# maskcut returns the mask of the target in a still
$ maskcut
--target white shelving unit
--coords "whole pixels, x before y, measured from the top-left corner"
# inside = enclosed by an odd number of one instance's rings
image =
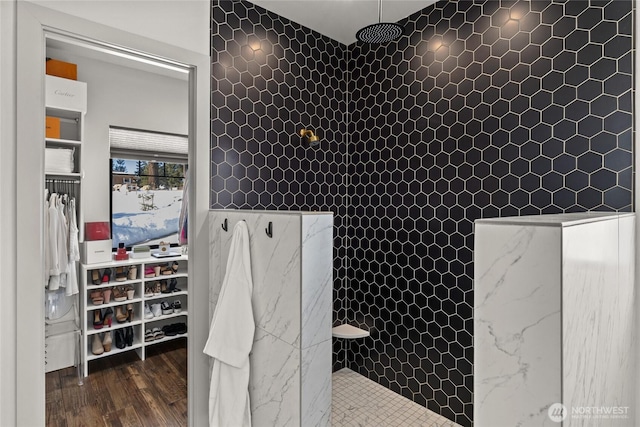
[[[188,258],[185,254],[178,257],[134,259],[95,264],[82,264],[80,277],[82,306],[81,315],[81,324],[83,329],[82,340],[82,355],[85,378],[89,373],[89,362],[100,358],[107,357],[127,351],[135,351],[141,360],[145,360],[145,351],[146,347],[159,343],[187,337],[187,333],[170,336],[151,341],[145,342],[145,333],[147,329],[159,328],[174,323],[187,323],[188,309],[187,305],[188,285]],[[117,302],[113,298],[113,290],[109,303],[94,305],[90,296],[92,291],[110,289],[115,287],[131,287],[134,291],[133,299]],[[150,305],[165,301],[172,303],[177,300],[181,302],[182,312],[163,315],[149,319],[144,319],[144,307],[146,303]],[[166,280],[168,286],[171,279],[176,279],[179,291],[151,296],[144,296],[145,288],[159,281]],[[112,334],[112,344],[111,351],[96,355],[92,354],[92,343],[95,335],[99,333],[102,340],[104,332]],[[167,263],[171,265],[176,260],[179,265],[177,273],[168,274],[150,278],[145,277],[145,269]],[[129,326],[133,327],[134,335],[133,344],[120,349],[116,347],[115,331]],[[104,310],[109,307],[114,311],[111,327],[105,325],[99,329],[95,329],[93,325],[95,310]],[[134,266],[138,267],[135,279],[116,282],[116,268],[123,267],[127,270]],[[106,269],[112,269],[110,282],[96,285],[92,283],[92,272],[98,269],[100,279]],[[130,303],[133,308],[133,319],[123,323],[117,323],[116,316],[118,308],[125,312]]]
[[[60,138],[45,138],[44,145],[46,149],[72,149],[74,153],[74,162],[72,172],[62,172],[49,169],[45,167],[45,179],[57,181],[49,187],[74,195],[76,199],[76,213],[79,230],[79,240],[83,241],[84,233],[81,197],[82,189],[81,182],[83,177],[82,164],[82,148],[84,136],[84,122],[87,109],[87,83],[45,75],[45,104],[46,116],[55,117],[60,120]],[[81,339],[81,327],[78,323],[77,318],[78,297],[74,296],[74,308],[76,315],[54,321],[45,318],[45,371],[48,372],[74,365],[79,366],[81,358],[75,356],[80,353]],[[80,376],[78,384],[82,384]]]

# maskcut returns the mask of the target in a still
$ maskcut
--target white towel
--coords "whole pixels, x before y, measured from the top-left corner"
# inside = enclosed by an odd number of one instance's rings
[[[249,355],[252,348],[255,329],[251,298],[253,287],[250,256],[248,227],[244,221],[240,221],[234,226],[226,272],[213,316],[208,339],[203,352],[214,358],[211,378],[209,402],[209,418],[211,427],[251,427],[250,402],[248,388],[250,370]]]

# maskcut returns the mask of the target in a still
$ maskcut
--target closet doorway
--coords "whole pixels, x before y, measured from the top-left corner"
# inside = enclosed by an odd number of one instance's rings
[[[44,129],[27,123],[45,123],[44,80],[45,58],[49,57],[78,64],[77,80],[87,82],[87,106],[82,141],[76,148],[75,166],[65,184],[72,186],[77,201],[78,225],[82,231],[86,222],[112,222],[110,199],[111,185],[109,126],[143,129],[188,136],[189,222],[188,234],[189,260],[180,264],[190,281],[203,281],[209,276],[206,264],[207,242],[198,237],[197,230],[203,226],[208,203],[208,193],[202,184],[208,184],[208,120],[202,120],[205,105],[208,119],[208,90],[203,97],[195,92],[196,83],[207,88],[205,73],[196,74],[196,69],[210,66],[199,57],[173,52],[160,44],[136,41],[116,30],[101,28],[92,23],[59,14],[51,15],[42,8],[20,5],[18,24],[18,164],[41,165],[35,169],[19,168],[18,182],[33,191],[18,196],[18,214],[25,217],[18,227],[18,311],[42,314],[18,321],[17,418],[21,425],[72,425],[82,410],[91,415],[83,419],[93,425],[109,424],[121,417],[135,423],[160,424],[199,425],[206,414],[206,401],[199,399],[196,390],[207,384],[195,372],[206,372],[206,360],[199,350],[204,344],[208,311],[206,287],[184,295],[183,304],[189,307],[187,344],[180,346],[177,339],[162,352],[161,344],[146,352],[150,375],[145,381],[144,361],[136,359],[135,352],[123,352],[117,357],[89,362],[89,376],[84,379],[84,385],[77,385],[75,373],[48,377],[45,384],[44,360],[45,346],[44,306],[34,311],[34,298],[45,301],[44,222],[43,194],[46,180],[54,180],[45,170]],[[176,373],[175,385],[189,398],[176,403],[175,416],[158,410],[154,406],[164,403],[159,389],[141,390],[137,403],[131,388],[154,384],[153,375],[160,375],[169,368]],[[81,286],[90,282],[79,272],[81,290],[76,301],[82,333],[86,337],[92,319],[81,315],[88,312],[82,301],[90,293]],[[63,399],[66,393],[71,406],[55,414],[45,411],[45,399]],[[144,325],[138,322],[134,339],[145,355]],[[86,361],[91,348],[84,339],[79,347],[80,359]],[[144,305],[141,299],[135,309],[140,312],[133,319],[144,319]],[[106,403],[110,390],[119,395],[119,402]],[[122,364],[131,375],[128,382],[122,380]],[[149,410],[137,413],[131,408],[148,405]],[[70,382],[83,391],[72,394]],[[110,370],[117,374],[111,378],[104,373]],[[92,382],[92,371],[101,378]],[[118,382],[129,384],[118,391]],[[142,285],[137,293],[145,292]]]

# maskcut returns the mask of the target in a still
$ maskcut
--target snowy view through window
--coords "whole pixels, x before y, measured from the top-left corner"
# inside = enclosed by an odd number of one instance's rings
[[[119,243],[124,243],[128,247],[139,244],[157,245],[161,241],[172,243],[178,243],[179,218],[182,204],[184,175],[184,165],[180,164],[141,161],[124,159],[112,159],[111,163],[112,177],[112,221],[111,225],[113,248],[117,248]]]

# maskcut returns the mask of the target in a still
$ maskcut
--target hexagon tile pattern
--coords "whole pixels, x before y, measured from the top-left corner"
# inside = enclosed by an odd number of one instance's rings
[[[351,311],[360,324],[372,330],[371,337],[352,343],[347,366],[461,424],[472,424],[473,306],[473,222],[476,218],[596,210],[630,210],[632,205],[632,3],[628,1],[532,1],[440,1],[400,22],[406,29],[406,37],[387,46],[350,45],[349,109],[351,113],[349,160],[349,275],[354,274],[347,290]]]
[[[321,210],[334,212],[334,321],[342,323],[346,317],[346,248],[347,226],[346,203],[346,145],[344,139],[347,124],[346,85],[346,46],[243,0],[237,1],[213,1],[212,39],[211,120],[211,208],[302,210]],[[308,149],[302,144],[298,132],[303,127],[314,129],[321,138],[320,145]],[[338,369],[345,366],[346,348],[343,343],[335,342],[334,367]]]
[[[213,2],[212,45],[212,208],[285,209],[326,209],[336,213],[335,321],[349,320],[371,330],[371,337],[334,347],[334,367],[348,367],[461,424],[472,425],[472,391],[473,220],[484,217],[599,210],[629,211],[632,207],[632,116],[633,80],[632,1],[441,1],[401,21],[406,30],[404,38],[384,46],[343,45],[242,0]],[[323,130],[321,145],[304,149],[295,133],[302,125]]]

